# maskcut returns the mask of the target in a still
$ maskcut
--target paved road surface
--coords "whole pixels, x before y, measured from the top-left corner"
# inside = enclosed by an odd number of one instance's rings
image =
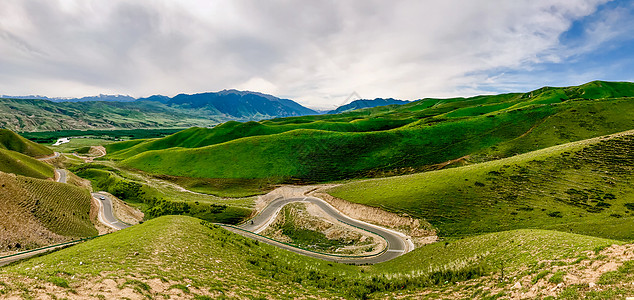
[[[112,201],[107,194],[99,193],[92,193],[92,196],[100,203],[100,207],[98,216],[100,221],[101,221],[107,225],[118,230],[127,228],[131,226],[131,225],[125,223],[119,220],[114,216],[113,211],[113,206]]]
[[[229,227],[225,227],[233,232],[301,254],[322,259],[344,263],[365,264],[372,264],[387,261],[399,256],[414,249],[414,245],[409,238],[403,234],[382,227],[357,220],[344,215],[322,199],[311,197],[305,197],[303,198],[278,198],[272,202],[254,218],[239,227],[241,230]],[[272,241],[254,234],[262,231],[272,223],[284,205],[294,202],[307,202],[314,203],[331,216],[342,222],[361,228],[374,233],[384,238],[388,242],[387,250],[375,256],[363,258],[350,258],[331,256],[309,252],[301,249]]]
[[[67,179],[67,170],[63,169],[56,169],[55,171],[59,176],[57,180],[57,182],[64,183],[66,183]]]

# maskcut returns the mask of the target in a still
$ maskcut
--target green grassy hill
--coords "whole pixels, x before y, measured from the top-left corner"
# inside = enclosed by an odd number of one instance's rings
[[[21,153],[25,155],[38,158],[48,156],[53,154],[52,150],[42,145],[32,142],[13,132],[9,130],[5,129],[0,129],[0,149],[10,150]]]
[[[50,178],[54,178],[54,168],[50,165],[27,156],[18,152],[0,149],[0,171],[8,173],[12,173],[30,177],[43,179]]]
[[[33,248],[72,238],[96,235],[97,231],[92,224],[89,218],[91,203],[89,192],[84,189],[65,184],[0,172],[0,226],[0,251],[7,250],[21,250],[25,248]]]
[[[248,179],[267,178],[279,182],[318,182],[409,173],[437,168],[433,165],[470,155],[473,161],[484,161],[621,131],[634,128],[634,100],[624,96],[634,96],[634,83],[592,82],[581,86],[564,88],[543,88],[529,93],[449,99],[425,99],[397,107],[382,107],[360,110],[337,115],[297,117],[246,123],[231,122],[212,129],[190,129],[162,139],[145,141],[127,148],[115,144],[118,150],[110,154],[110,158],[123,159],[123,165],[152,173],[195,178],[235,178]]]
[[[4,129],[0,129],[0,171],[8,173],[12,173],[41,179],[52,178],[55,176],[53,167],[32,157],[44,157],[53,154],[53,151],[42,145],[30,141],[11,131]]]
[[[86,296],[111,298],[116,297],[180,298],[213,299],[229,297],[246,298],[270,297],[279,298],[363,298],[368,297],[383,298],[389,295],[416,295],[426,289],[450,295],[458,290],[466,296],[492,293],[482,289],[485,285],[498,282],[494,279],[499,275],[498,262],[504,261],[505,276],[522,276],[537,277],[542,269],[554,266],[573,264],[567,261],[590,260],[588,252],[608,246],[615,241],[570,234],[539,230],[523,230],[497,233],[455,241],[448,244],[439,243],[421,248],[390,262],[372,266],[354,266],[337,264],[303,256],[245,238],[212,225],[206,226],[194,218],[178,216],[166,216],[41,257],[0,269],[1,294],[34,297],[48,293],[60,298]],[[451,283],[471,279],[471,284],[462,288]],[[496,285],[511,290],[512,281]]]
[[[634,167],[634,132],[627,133],[609,138],[599,138],[557,146],[500,160],[456,168],[398,177],[368,180],[341,185],[330,190],[329,194],[350,201],[365,204],[425,219],[438,228],[441,236],[462,236],[522,228],[542,228],[622,240],[634,240],[634,179],[631,175]]]

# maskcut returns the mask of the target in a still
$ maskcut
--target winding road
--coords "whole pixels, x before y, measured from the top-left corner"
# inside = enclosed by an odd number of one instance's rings
[[[56,158],[60,156],[60,153],[58,152],[53,152],[55,153],[51,156],[39,158],[37,158],[37,160],[44,161],[44,160],[48,160]]]
[[[117,230],[125,229],[132,226],[119,220],[114,216],[113,211],[113,203],[111,198],[107,194],[103,193],[92,193],[93,198],[99,203],[99,210],[98,217],[99,221],[108,226]]]
[[[288,250],[304,255],[336,262],[354,264],[373,264],[387,261],[397,257],[414,249],[414,245],[409,237],[401,233],[379,226],[371,224],[348,217],[340,212],[324,200],[314,197],[304,197],[302,198],[279,198],[273,201],[255,217],[242,225],[236,227],[219,224],[230,231]],[[371,232],[384,238],[387,243],[387,249],[378,254],[370,256],[356,258],[311,252],[272,240],[261,236],[257,234],[267,228],[275,219],[284,206],[296,202],[308,202],[316,205],[329,215],[339,221]]]

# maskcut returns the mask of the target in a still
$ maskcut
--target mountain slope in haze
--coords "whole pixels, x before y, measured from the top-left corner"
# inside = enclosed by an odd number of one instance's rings
[[[38,158],[41,157],[52,155],[53,151],[45,146],[35,143],[25,138],[10,130],[0,128],[0,149],[3,149],[18,152],[25,155]]]
[[[276,181],[300,180],[304,182],[327,181],[363,177],[370,177],[409,173],[437,168],[469,155],[476,161],[488,160],[536,150],[551,146],[627,130],[634,128],[634,100],[634,83],[592,82],[578,87],[546,88],[523,94],[509,94],[448,99],[426,99],[395,107],[377,107],[340,114],[285,118],[242,124],[258,130],[240,130],[240,135],[228,128],[238,125],[222,126],[204,131],[208,144],[195,144],[201,136],[190,140],[187,135],[178,133],[170,137],[149,142],[154,144],[144,152],[134,151],[119,157],[126,166],[157,174],[204,178],[269,178]],[[133,146],[143,151],[144,142]],[[192,130],[187,133],[198,135],[202,130]],[[513,148],[507,145],[522,145]],[[197,147],[187,149],[175,147]],[[119,147],[122,154],[125,147]]]
[[[97,96],[89,96],[78,98],[54,98],[43,96],[38,95],[20,96],[14,96],[4,95],[0,96],[0,98],[15,99],[31,99],[48,100],[54,102],[72,102],[95,101],[101,101],[124,102],[129,102],[137,100],[131,96],[123,95],[109,95],[101,94]]]
[[[236,118],[255,117],[265,118],[276,117],[298,116],[312,114],[317,114],[317,112],[302,106],[291,100],[278,98],[273,96],[254,92],[249,92],[233,90],[225,90],[215,93],[203,93],[190,95],[184,94],[177,95],[166,102],[167,105],[196,109],[203,109],[222,114]]]
[[[38,247],[75,238],[97,235],[97,231],[90,220],[91,202],[90,193],[85,189],[66,184],[0,172],[0,232],[0,252],[10,250],[21,250]]]
[[[377,98],[373,100],[366,100],[364,99],[352,101],[351,103],[341,106],[334,110],[326,112],[329,114],[334,114],[341,113],[353,110],[367,108],[382,106],[391,105],[401,105],[406,104],[411,102],[404,100],[399,100],[391,98],[383,99],[385,98]]]
[[[177,128],[197,126],[209,127],[228,120],[246,121],[289,116],[299,116],[317,113],[288,99],[282,99],[259,93],[230,90],[216,93],[207,93],[191,95],[179,95],[173,98],[169,98],[159,95],[133,101],[101,101],[53,102],[48,100],[26,99],[0,99],[0,127],[18,131],[39,131],[91,129],[161,128]]]

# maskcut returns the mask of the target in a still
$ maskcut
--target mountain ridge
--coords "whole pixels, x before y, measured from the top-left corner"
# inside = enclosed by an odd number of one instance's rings
[[[156,95],[131,101],[72,101],[56,102],[45,99],[0,99],[0,127],[22,132],[27,131],[45,131],[75,129],[118,129],[157,128],[212,127],[219,123],[232,120],[243,121],[260,120],[281,117],[300,116],[319,113],[289,99],[283,99],[261,93],[232,90],[226,90],[217,93],[181,94],[171,98],[166,96]]]
[[[376,98],[372,100],[368,99],[363,99],[352,101],[351,103],[340,106],[333,110],[326,112],[328,114],[336,114],[358,109],[369,108],[381,106],[392,105],[396,104],[397,105],[401,105],[406,104],[412,102],[412,101],[393,99],[395,98]]]

